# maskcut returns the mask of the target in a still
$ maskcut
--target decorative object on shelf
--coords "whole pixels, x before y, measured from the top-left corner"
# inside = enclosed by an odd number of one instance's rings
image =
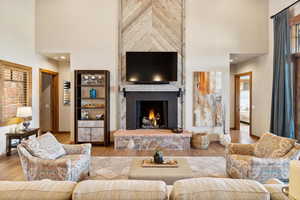
[[[96,119],[99,120],[104,120],[104,114],[103,113],[101,114],[96,115]]]
[[[26,131],[28,129],[30,125],[30,121],[28,120],[31,116],[32,118],[32,108],[30,107],[18,107],[17,109],[17,113],[16,117],[22,118],[23,120],[23,125]]]
[[[164,161],[163,156],[163,152],[158,150],[157,150],[154,155],[153,157],[154,161],[154,163],[158,164],[162,164]]]
[[[92,88],[89,90],[90,98],[96,99],[94,98],[97,98],[97,93],[96,89]]]
[[[183,133],[183,129],[181,128],[175,128],[177,129],[172,129],[172,132],[178,134]]]
[[[70,90],[71,86],[71,82],[69,81],[64,81],[64,92],[63,96],[64,100],[63,98],[64,102],[64,105],[70,105],[70,98],[71,94]]]
[[[82,114],[81,118],[84,120],[88,120],[89,118],[89,113],[86,111],[82,111],[82,113],[80,114]]]
[[[209,137],[207,133],[196,133],[192,135],[192,146],[197,149],[207,150],[209,146],[210,142]]]
[[[104,84],[105,79],[103,78],[106,78],[102,75],[95,74],[91,74],[89,75],[82,75],[81,81],[82,85],[100,85]]]
[[[89,104],[85,104],[81,107],[86,108],[105,108],[105,104],[95,104],[87,103]]]

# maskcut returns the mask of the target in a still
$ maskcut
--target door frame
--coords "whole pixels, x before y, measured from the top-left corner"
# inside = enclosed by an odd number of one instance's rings
[[[236,130],[240,130],[240,107],[239,109],[240,101],[240,77],[245,76],[249,76],[249,91],[250,93],[249,98],[250,103],[249,101],[249,119],[250,123],[249,128],[249,135],[252,136],[253,136],[252,131],[252,92],[253,94],[252,85],[252,71],[243,73],[237,74],[235,74],[234,79],[234,90],[235,88],[234,95],[234,129]]]
[[[57,133],[59,132],[59,86],[59,73],[53,71],[40,68],[39,71],[40,82],[39,85],[40,86],[39,91],[39,103],[41,107],[41,103],[42,85],[42,74],[44,73],[52,76],[53,84],[52,82],[51,89],[51,100],[52,108],[51,112],[52,118],[52,132]],[[40,116],[39,124],[41,125],[41,118]]]

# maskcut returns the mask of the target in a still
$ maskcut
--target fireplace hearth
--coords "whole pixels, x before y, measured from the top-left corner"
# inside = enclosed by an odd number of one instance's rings
[[[177,92],[127,92],[126,97],[126,129],[130,130],[141,129],[172,129],[177,128],[178,124],[178,117],[177,113],[178,101]]]

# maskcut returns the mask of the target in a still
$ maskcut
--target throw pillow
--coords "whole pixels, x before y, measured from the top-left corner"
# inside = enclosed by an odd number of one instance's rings
[[[270,133],[265,133],[259,140],[255,145],[254,154],[256,157],[265,158],[277,158],[282,157],[286,154],[294,147],[296,140],[295,140],[288,138],[280,137]]]
[[[48,159],[52,160],[55,159],[44,149],[40,147],[40,143],[39,142],[36,138],[33,138],[22,142],[22,144],[31,155],[42,159]]]
[[[27,150],[34,156],[38,157],[42,159],[48,159],[53,160],[58,158],[66,154],[66,152],[63,147],[50,132],[47,133],[37,138],[34,138],[23,142],[24,145]]]

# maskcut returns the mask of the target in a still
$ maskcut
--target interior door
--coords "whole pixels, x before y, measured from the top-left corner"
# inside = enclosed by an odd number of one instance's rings
[[[235,76],[235,128],[236,130],[240,130],[240,76]]]

